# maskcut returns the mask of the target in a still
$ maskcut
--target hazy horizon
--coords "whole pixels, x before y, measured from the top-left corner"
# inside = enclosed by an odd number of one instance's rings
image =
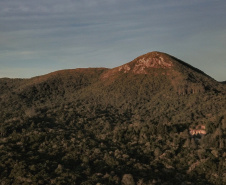
[[[52,72],[57,70],[66,69],[94,67],[100,67],[113,68],[128,62],[139,56],[148,52],[155,51],[165,52],[182,60],[201,70],[218,81],[226,81],[226,55],[225,51],[226,43],[226,24],[224,20],[226,16],[226,2],[222,0],[214,1],[208,0],[192,1],[184,1],[174,0],[166,2],[158,1],[148,1],[144,0],[138,1],[133,0],[119,1],[93,0],[73,1],[67,0],[63,1],[55,0],[41,1],[22,0],[18,1],[14,0],[10,1],[2,0],[0,3],[0,78],[4,77],[15,78],[28,78]]]

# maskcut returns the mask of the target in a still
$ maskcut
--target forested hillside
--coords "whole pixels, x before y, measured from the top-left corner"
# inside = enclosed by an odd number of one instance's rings
[[[126,64],[112,69],[100,68],[95,68],[64,70],[29,79],[12,79],[4,78],[0,79],[0,178],[2,184],[87,184],[123,184],[127,185],[176,184],[226,184],[226,139],[226,87],[224,83],[217,82],[203,72],[176,58],[167,54],[158,52],[152,52],[141,56]]]

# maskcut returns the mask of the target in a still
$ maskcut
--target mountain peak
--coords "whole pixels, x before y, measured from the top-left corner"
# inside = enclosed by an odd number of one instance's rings
[[[200,70],[175,57],[165,53],[154,51],[140,56],[136,58],[130,62],[115,68],[105,71],[101,76],[102,79],[106,80],[109,84],[114,82],[118,80],[138,78],[139,75],[143,76],[144,75],[149,79],[153,82],[161,81],[162,82],[160,86],[165,82],[165,86],[171,85],[172,88],[179,94],[186,94],[202,92],[211,89],[215,91],[220,91],[220,87],[218,83],[213,79]],[[155,88],[159,90],[159,87]]]
[[[118,66],[118,71],[121,71],[125,73],[132,72],[135,74],[147,74],[147,69],[150,68],[170,68],[173,66],[173,62],[170,59],[169,55],[168,55],[164,53],[153,51],[155,52],[151,52],[138,57],[131,62],[126,64],[119,67]]]
[[[174,62],[172,61],[176,60],[171,56],[165,53],[156,51],[153,51],[140,56],[136,58],[132,61],[130,62],[115,68],[104,73],[103,78],[108,78],[108,77],[116,75],[118,73],[122,73],[143,74],[149,74],[150,70],[153,69],[169,69],[173,67],[174,66]]]

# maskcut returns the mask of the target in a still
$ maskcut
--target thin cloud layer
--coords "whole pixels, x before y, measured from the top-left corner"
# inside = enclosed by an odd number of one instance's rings
[[[123,1],[115,0],[81,0],[77,1],[67,0],[63,1],[57,0],[41,0],[37,1],[33,0],[9,0],[11,1],[2,0],[0,3],[0,64],[1,66],[0,77],[6,76],[11,77],[31,77],[55,70],[68,68],[87,67],[115,67],[131,60],[137,56],[153,50],[158,50],[174,55],[199,68],[218,80],[226,80],[224,72],[226,68],[225,63],[226,54],[223,51],[225,47],[226,30],[226,26],[223,20],[226,16],[225,10],[226,4],[223,0],[215,1],[194,1],[184,1],[174,0],[165,2],[161,1],[152,1],[140,0],[142,1],[128,0]],[[213,64],[207,60],[211,54],[219,67],[213,71]],[[31,70],[26,71],[15,73],[16,69],[20,69],[24,67]],[[212,45],[205,40],[211,40]],[[34,70],[38,67],[44,70]],[[7,73],[2,71],[7,68]],[[205,63],[209,63],[207,68]]]

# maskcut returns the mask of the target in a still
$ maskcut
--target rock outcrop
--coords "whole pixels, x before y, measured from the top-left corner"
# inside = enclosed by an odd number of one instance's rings
[[[190,135],[194,136],[195,135],[206,135],[207,134],[206,129],[204,125],[200,125],[202,126],[196,126],[196,128],[195,129],[191,129],[191,127],[189,131]]]

